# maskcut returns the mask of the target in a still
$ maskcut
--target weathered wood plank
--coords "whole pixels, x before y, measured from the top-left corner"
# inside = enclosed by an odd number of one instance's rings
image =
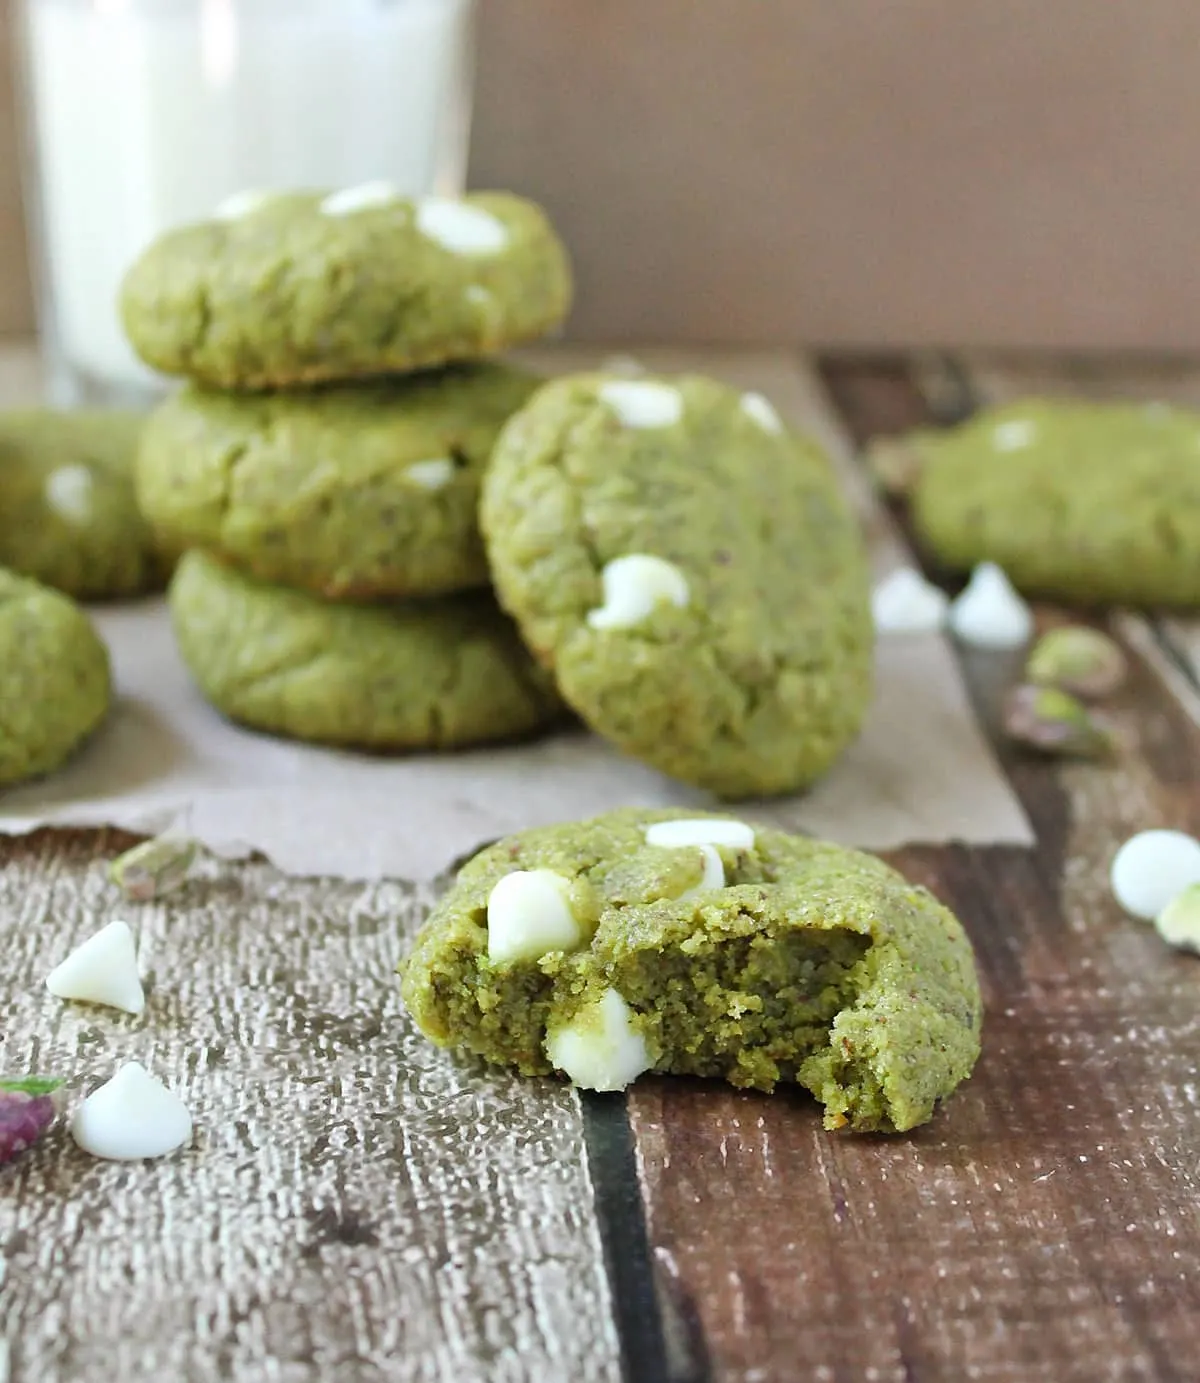
[[[1186,711],[1142,663],[1113,709],[1128,747],[1116,768],[1047,766],[1002,749],[1002,758],[1039,833],[1037,850],[945,848],[903,851],[892,858],[912,878],[930,886],[963,916],[979,955],[987,1006],[984,1055],[975,1076],[927,1128],[897,1139],[858,1139],[822,1133],[815,1105],[795,1093],[764,1097],[661,1081],[636,1088],[630,1100],[662,1296],[703,1330],[715,1379],[913,1382],[1072,1383],[1184,1380],[1195,1373],[1191,1340],[1200,1326],[1198,1175],[1200,1025],[1195,1018],[1200,966],[1161,947],[1151,930],[1122,918],[1108,894],[1105,871],[1115,845],[1132,830],[1157,823],[1200,827],[1200,736]],[[835,392],[859,438],[921,421],[924,406],[903,372],[884,368],[835,372]],[[1015,670],[1008,659],[982,656],[966,664],[981,712],[988,720]]]
[[[429,1380],[620,1379],[621,1369],[577,1098],[564,1086],[519,1080],[451,1060],[417,1035],[400,1007],[393,970],[429,898],[402,883],[362,886],[289,880],[265,864],[210,865],[178,900],[141,908],[117,902],[101,863],[118,842],[88,833],[43,833],[0,845],[0,953],[4,958],[0,1070],[60,1073],[84,1088],[100,1082],[122,1060],[141,1059],[189,1101],[199,1130],[194,1148],[158,1164],[99,1164],[76,1150],[62,1130],[0,1174],[0,1337],[9,1345],[11,1383],[77,1383],[101,1377],[153,1383],[163,1380]],[[134,925],[151,996],[142,1021],[58,1002],[41,985],[54,961],[113,915]]]

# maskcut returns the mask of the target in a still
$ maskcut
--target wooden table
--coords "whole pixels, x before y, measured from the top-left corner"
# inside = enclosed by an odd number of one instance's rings
[[[102,862],[125,843],[111,834],[45,833],[0,845],[0,1066],[66,1068],[74,1081],[96,1080],[134,1053],[166,1072],[197,1110],[197,1145],[178,1159],[130,1166],[93,1163],[58,1133],[0,1176],[0,1376],[12,1383],[83,1383],[88,1380],[582,1380],[858,1383],[1096,1383],[1200,1378],[1200,959],[1174,954],[1116,908],[1106,887],[1107,862],[1126,835],[1157,824],[1200,831],[1200,708],[1192,627],[1122,615],[1108,621],[1134,657],[1134,676],[1114,707],[1127,748],[1112,768],[1035,762],[998,744],[997,754],[1038,832],[1037,849],[928,847],[898,851],[892,862],[955,908],[977,947],[987,1002],[984,1054],[974,1077],[929,1126],[899,1139],[830,1136],[802,1093],[764,1097],[693,1082],[646,1079],[626,1097],[584,1095],[455,1063],[417,1038],[397,1004],[390,973],[431,895],[399,881],[370,886],[288,880],[264,863],[209,866],[176,904],[132,909],[151,986],[145,1022],[49,1005],[39,988],[48,959],[113,911]],[[1200,401],[1200,371],[1186,366],[938,359],[777,360],[773,367],[817,371],[843,427],[858,441],[1034,387]],[[991,733],[1012,660],[976,655],[962,661],[980,719]]]

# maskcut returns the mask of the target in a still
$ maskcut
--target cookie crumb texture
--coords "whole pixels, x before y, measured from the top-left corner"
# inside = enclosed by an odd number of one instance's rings
[[[60,412],[41,408],[0,412],[0,565],[80,599],[116,598],[163,587],[170,564],[158,550],[150,529],[139,511],[134,490],[134,462],[143,419],[137,414],[117,411]]]
[[[108,653],[85,614],[65,596],[12,573],[0,569],[0,665],[3,669],[4,700],[0,720],[0,787],[44,775],[61,766],[106,717],[112,696]]]
[[[827,460],[815,445],[793,434],[765,429],[737,391],[703,377],[631,382],[584,374],[545,385],[504,428],[484,480],[481,520],[497,593],[539,659],[552,669],[565,699],[591,727],[637,757],[679,779],[730,798],[782,793],[805,786],[824,773],[858,732],[870,698],[873,634],[864,545]],[[639,407],[637,419],[610,401],[615,385],[674,394],[679,409]],[[634,558],[663,576],[632,591],[614,589]]]
[[[980,1047],[981,1000],[971,947],[957,919],[924,889],[914,887],[873,856],[764,829],[747,849],[720,844],[726,886],[692,893],[704,873],[701,849],[647,844],[646,826],[678,818],[678,813],[624,810],[587,822],[527,831],[488,848],[465,866],[426,924],[402,970],[402,996],[419,1027],[432,1041],[535,1076],[552,1072],[545,1039],[615,990],[631,1010],[631,1022],[658,1072],[724,1079],[734,1085],[771,1092],[778,1082],[797,1082],[824,1104],[826,1128],[897,1132],[920,1125],[972,1070]],[[590,939],[579,949],[496,964],[488,959],[487,901],[499,881],[518,870],[550,870],[568,881],[576,914]]]
[[[333,605],[296,591],[260,583],[195,550],[183,557],[168,593],[172,620],[181,654],[205,697],[228,718],[271,733],[302,740],[379,751],[449,748],[523,737],[558,719],[563,708],[545,676],[533,664],[512,627],[488,595],[476,594],[391,606]]]
[[[156,369],[218,388],[260,389],[408,371],[449,362],[477,360],[550,331],[565,318],[571,299],[571,273],[565,250],[540,207],[507,193],[480,193],[463,199],[461,207],[480,213],[505,231],[493,253],[468,253],[422,224],[421,203],[399,197],[337,216],[322,211],[322,194],[273,196],[239,219],[210,221],[168,233],[148,249],[125,276],[119,305],[126,333],[141,359]]]
[[[535,389],[537,378],[502,366],[486,365],[355,386],[276,394],[238,395],[186,388],[162,405],[147,423],[137,467],[138,499],[157,532],[177,548],[198,547],[217,554],[265,581],[293,586],[335,600],[439,595],[488,585],[488,572],[477,520],[480,479],[501,426]]]
[[[986,411],[947,431],[920,430],[907,439],[921,462],[912,497],[915,524],[924,543],[944,566],[965,571],[984,561],[998,563],[1022,592],[1084,603],[1187,607],[1200,605],[1200,413],[1166,406],[1033,399]]]

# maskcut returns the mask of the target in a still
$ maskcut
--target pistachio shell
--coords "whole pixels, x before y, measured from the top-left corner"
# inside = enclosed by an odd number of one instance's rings
[[[1084,626],[1070,625],[1051,630],[1040,639],[1031,652],[1026,667],[1027,681],[1038,685],[1057,688],[1083,698],[1099,698],[1115,692],[1125,679],[1128,669],[1125,654],[1117,643],[1100,631]]]
[[[1021,685],[1010,691],[1004,707],[1004,729],[1010,739],[1051,755],[1080,758],[1103,758],[1111,755],[1115,747],[1113,733],[1076,698],[1056,688]]]

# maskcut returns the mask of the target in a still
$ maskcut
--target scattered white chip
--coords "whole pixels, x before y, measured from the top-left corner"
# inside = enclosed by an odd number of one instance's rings
[[[698,847],[701,854],[703,865],[702,877],[698,884],[685,891],[676,901],[683,901],[702,894],[726,888],[726,879],[723,861],[714,847],[708,844],[703,844]]]
[[[319,205],[320,214],[331,217],[347,216],[363,211],[385,207],[403,200],[402,193],[395,185],[385,180],[375,180],[330,194]]]
[[[600,1091],[620,1091],[653,1066],[645,1040],[632,1026],[632,1011],[618,991],[607,989],[601,999],[581,1010],[570,1023],[548,1033],[545,1046],[550,1061],[578,1087]]]
[[[1200,952],[1200,884],[1194,884],[1187,887],[1156,916],[1154,924],[1159,936],[1170,945],[1178,949]]]
[[[570,906],[570,881],[550,869],[530,871],[516,871],[505,876],[493,887],[487,903],[488,957],[493,964],[539,959],[550,951],[570,951],[578,948],[584,940],[583,931]]]
[[[782,420],[774,407],[763,394],[750,391],[742,396],[741,407],[744,413],[766,431],[776,434],[782,434],[784,430]]]
[[[191,1117],[183,1102],[138,1063],[132,1062],[121,1067],[111,1079],[82,1102],[71,1121],[70,1130],[75,1142],[86,1152],[107,1160],[126,1161],[165,1156],[187,1143],[192,1138],[193,1126]]]
[[[1026,419],[1015,419],[997,425],[992,434],[993,445],[997,451],[1013,451],[1022,449],[1030,445],[1035,438],[1037,429],[1033,421]]]
[[[470,256],[485,256],[495,254],[505,249],[510,240],[508,228],[491,213],[477,206],[447,198],[428,197],[421,200],[417,206],[416,224],[422,234],[452,253]]]
[[[604,359],[599,367],[603,373],[632,378],[636,378],[647,373],[646,367],[633,356],[625,354],[614,354]]]
[[[755,830],[746,823],[734,819],[699,818],[657,821],[646,828],[645,837],[647,845],[669,848],[706,845],[719,846],[741,850],[753,849],[755,842]]]
[[[684,411],[682,394],[673,386],[651,380],[619,379],[606,381],[598,390],[598,397],[615,412],[623,425],[636,429],[652,429],[672,426],[680,421]]]
[[[587,614],[587,623],[591,628],[601,630],[633,627],[645,620],[659,604],[670,604],[683,609],[689,604],[690,592],[686,578],[680,568],[665,560],[649,554],[629,554],[607,563],[601,572],[604,603]]]
[[[441,457],[415,462],[407,466],[403,472],[406,480],[420,488],[431,491],[439,490],[449,484],[455,473],[455,463],[448,457]]]
[[[1117,902],[1129,913],[1144,920],[1153,920],[1188,887],[1200,883],[1200,842],[1185,833],[1171,830],[1154,829],[1139,833],[1124,843],[1116,853],[1110,869],[1110,883]]]
[[[945,593],[925,579],[921,573],[911,568],[900,568],[885,578],[875,587],[872,596],[872,611],[876,630],[881,633],[909,634],[938,631],[944,626],[949,603]]]
[[[83,525],[90,521],[94,511],[93,500],[95,480],[91,470],[84,464],[72,464],[54,469],[47,477],[44,486],[44,495],[47,505],[60,517],[73,525]]]
[[[109,924],[70,953],[46,978],[46,987],[55,997],[104,1005],[137,1015],[144,1011],[145,995],[139,976],[133,933],[125,922],[117,920]]]
[[[967,586],[949,607],[949,622],[951,630],[964,643],[989,649],[1010,649],[1019,647],[1031,638],[1034,627],[1032,613],[1011,584],[1003,570],[994,563],[985,562],[976,567]]]
[[[248,189],[232,195],[221,202],[212,213],[213,219],[232,222],[252,215],[263,208],[276,197],[275,193],[259,189]]]

